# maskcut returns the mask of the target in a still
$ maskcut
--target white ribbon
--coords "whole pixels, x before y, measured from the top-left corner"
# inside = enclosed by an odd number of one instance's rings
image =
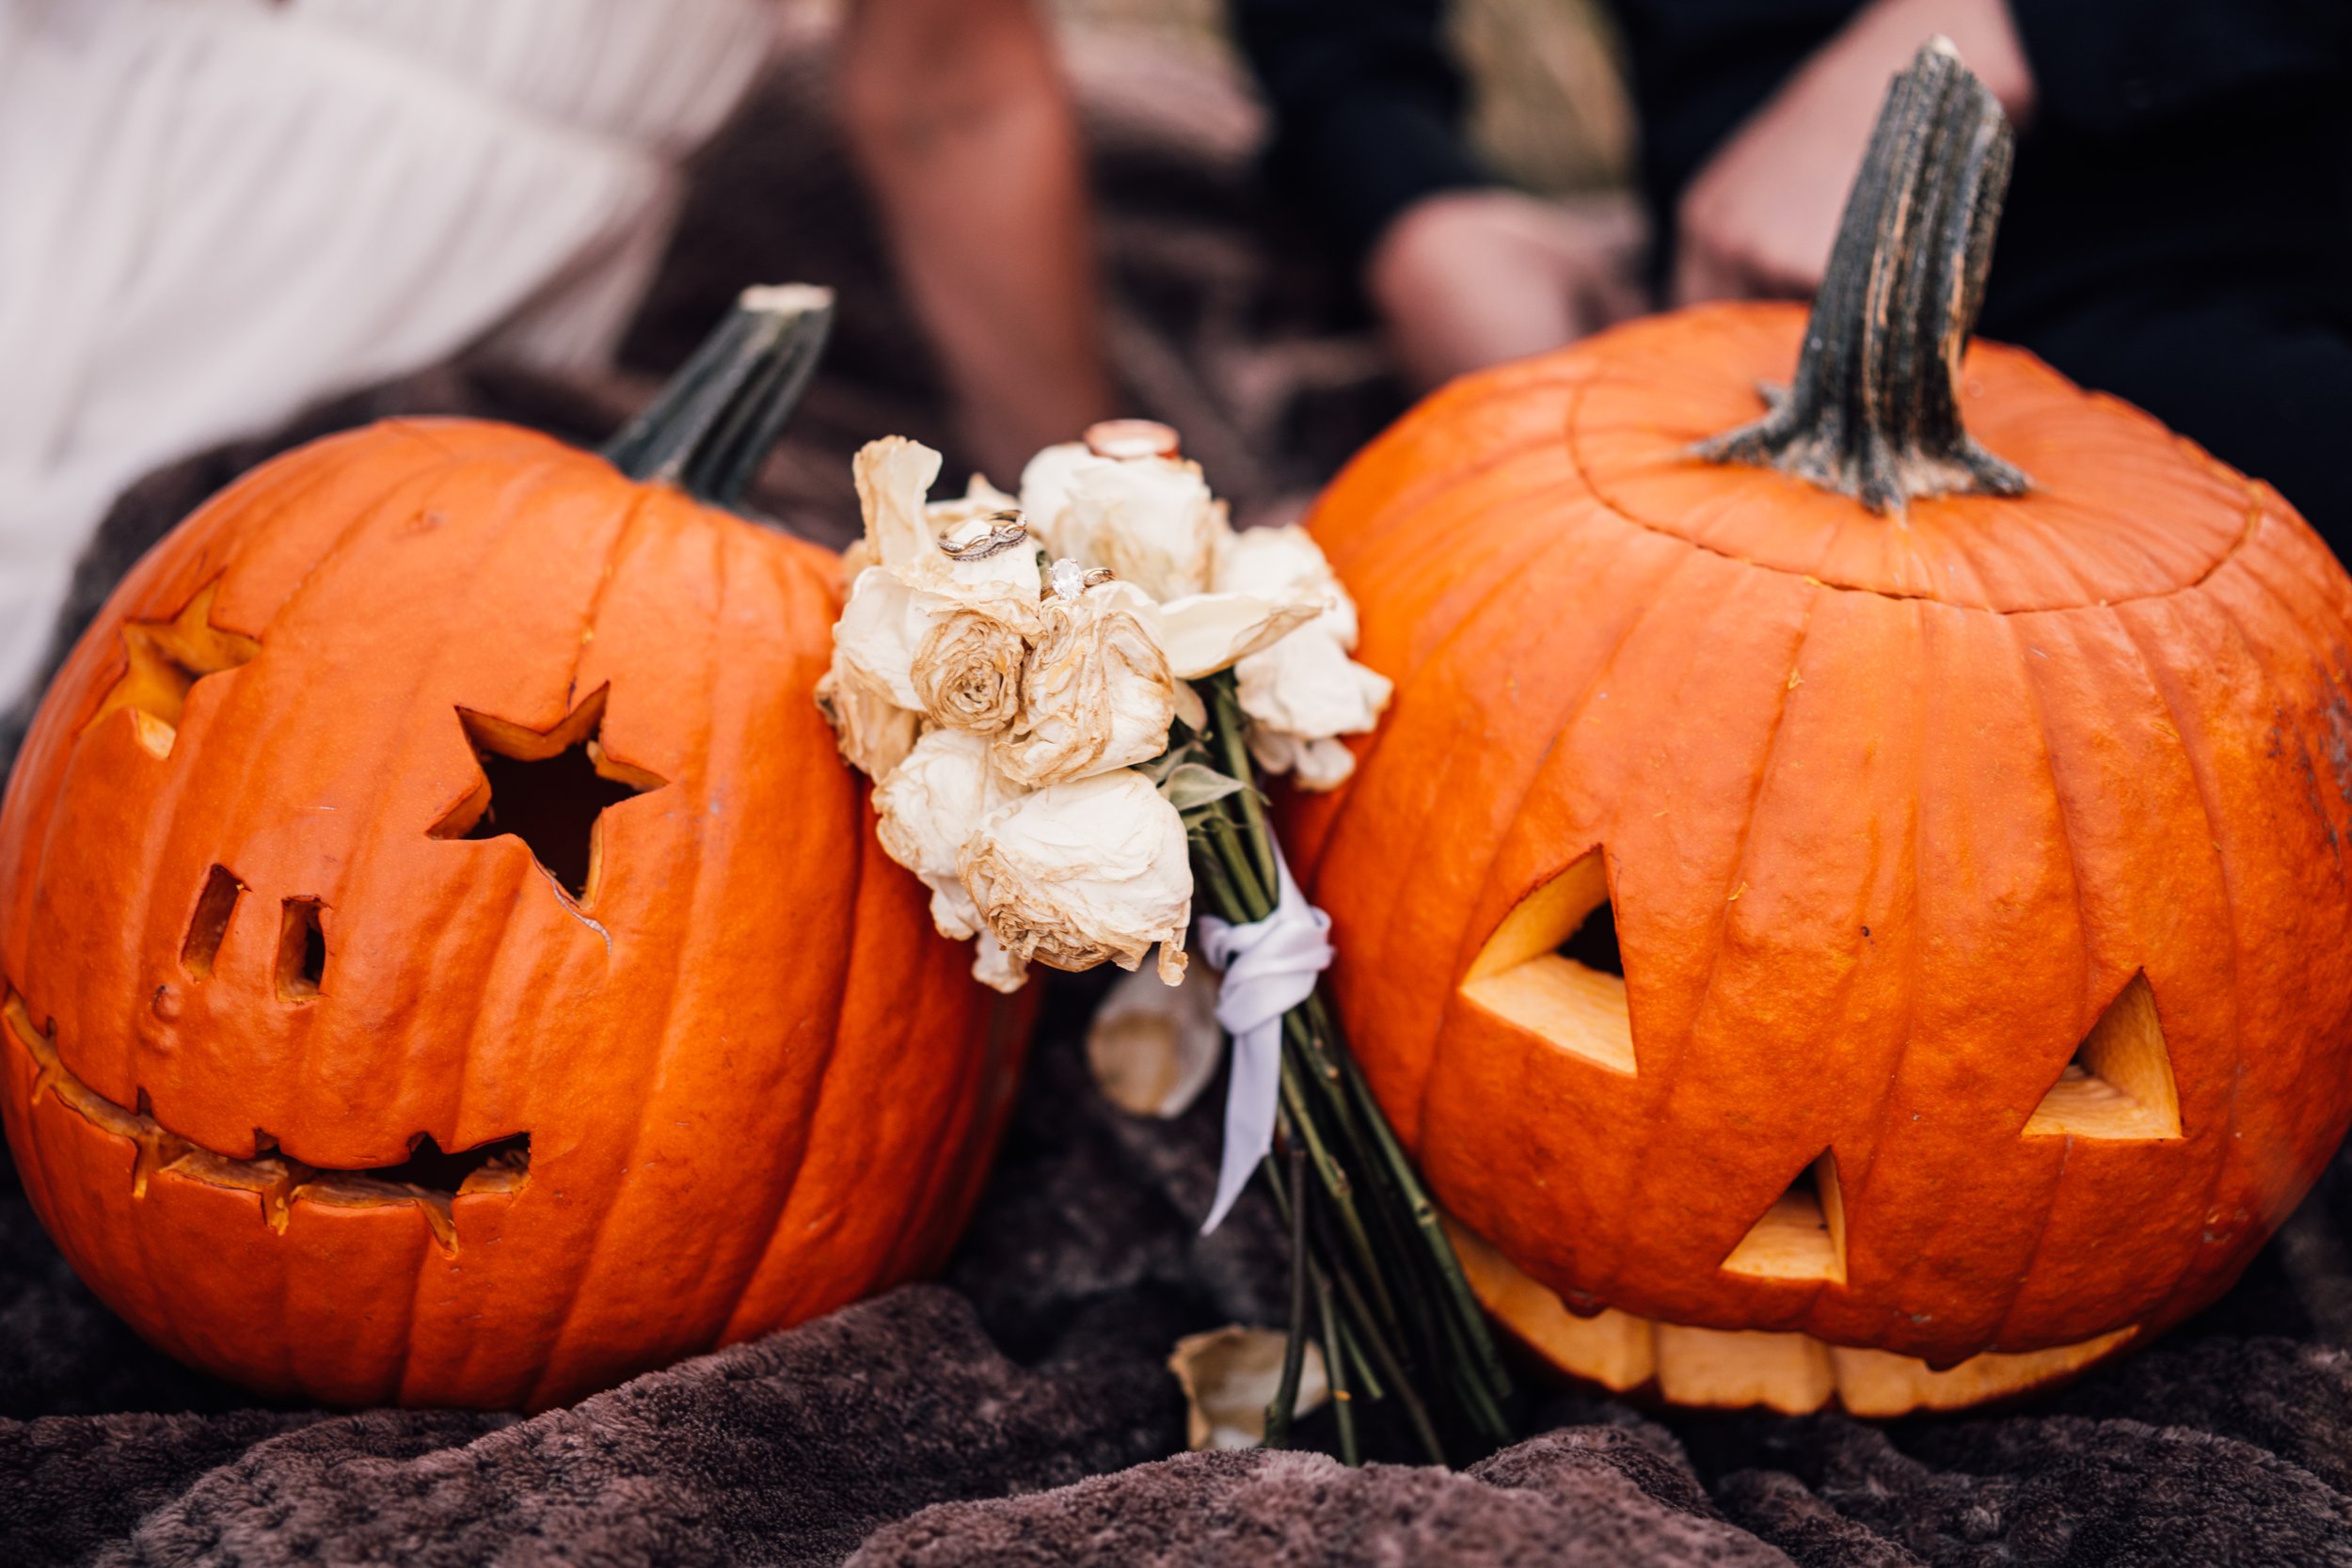
[[[1284,1014],[1311,995],[1320,974],[1332,960],[1328,915],[1307,902],[1297,888],[1277,846],[1274,850],[1279,880],[1278,905],[1264,920],[1240,926],[1205,914],[1200,919],[1202,954],[1223,973],[1215,1016],[1233,1040],[1220,1173],[1216,1199],[1201,1233],[1214,1232],[1271,1148],[1279,1091],[1281,1023]]]

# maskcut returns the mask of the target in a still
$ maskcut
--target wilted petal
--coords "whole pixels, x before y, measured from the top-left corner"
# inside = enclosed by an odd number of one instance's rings
[[[930,618],[916,608],[913,589],[886,569],[873,566],[859,575],[834,632],[836,665],[846,663],[860,672],[866,683],[887,690],[900,706],[918,711],[923,705],[913,683],[912,671],[915,651],[930,630]]]
[[[1146,778],[1129,768],[1054,784],[1017,799],[990,814],[961,850],[962,879],[983,922],[1012,955],[1065,970],[1085,970],[1107,960],[1133,971],[1155,942],[1163,944],[1162,974],[1183,971],[1182,943],[1190,920],[1192,879],[1184,824],[1179,815]]]
[[[1351,776],[1355,767],[1354,753],[1341,739],[1325,737],[1307,739],[1252,723],[1247,730],[1248,749],[1260,768],[1270,774],[1288,774],[1303,788],[1319,792],[1334,789]]]
[[[1236,670],[1242,709],[1253,720],[1297,736],[1317,736],[1369,733],[1391,696],[1391,682],[1350,659],[1338,642],[1318,625],[1301,630],[1240,662]]]
[[[1324,610],[1319,600],[1306,594],[1284,598],[1253,593],[1223,592],[1187,595],[1156,605],[1145,620],[1167,657],[1172,673],[1181,679],[1197,679],[1224,669],[1274,644],[1294,629],[1314,620]]]
[[[1265,1411],[1279,1390],[1287,1338],[1281,1331],[1234,1325],[1180,1339],[1168,1364],[1184,1389],[1188,1408],[1188,1446],[1192,1450],[1251,1449],[1263,1443]],[[1303,1347],[1302,1369],[1293,1409],[1302,1417],[1320,1407],[1328,1398],[1328,1382],[1319,1346],[1311,1340]]]
[[[853,458],[853,475],[861,504],[866,538],[881,566],[911,585],[923,582],[941,564],[936,537],[927,516],[926,497],[941,467],[940,454],[917,442],[895,435],[866,444]]]
[[[874,780],[882,779],[898,767],[915,744],[921,716],[898,705],[888,688],[869,678],[836,649],[832,665],[817,686],[815,694],[818,706],[834,730],[839,750],[846,760]]]
[[[1099,1090],[1114,1104],[1132,1114],[1173,1118],[1187,1109],[1214,1075],[1221,1055],[1224,1035],[1214,1015],[1217,990],[1216,974],[1204,968],[1189,971],[1181,986],[1171,987],[1139,970],[1120,979],[1098,1007],[1086,1037],[1088,1060]]]
[[[1167,748],[1168,725],[1176,708],[1176,684],[1155,641],[1126,606],[1133,590],[1113,582],[1071,598],[1051,599],[1042,604],[1022,679],[1019,727],[996,741],[995,763],[1011,780],[1032,786],[1125,768],[1157,754]]]
[[[950,938],[968,938],[981,928],[981,921],[961,877],[960,855],[988,815],[1014,800],[1021,792],[991,767],[986,738],[956,730],[936,729],[924,734],[898,767],[876,789],[873,801],[880,816],[879,837],[886,852],[932,889],[931,911],[937,929]]]
[[[1075,442],[1048,446],[1031,457],[1021,475],[1019,502],[1034,537],[1049,556],[1071,554],[1062,542],[1062,520],[1070,503],[1072,481],[1080,469],[1107,461],[1094,455],[1085,444]]]
[[[1350,652],[1357,644],[1358,623],[1355,606],[1330,568],[1320,547],[1304,528],[1293,526],[1242,530],[1229,534],[1219,547],[1214,585],[1220,592],[1251,593],[1278,600],[1309,599],[1325,612],[1321,626]]]
[[[976,979],[1000,992],[1009,994],[1018,990],[1026,983],[1027,967],[1025,961],[1008,952],[983,926],[975,939],[975,957],[971,973]]]

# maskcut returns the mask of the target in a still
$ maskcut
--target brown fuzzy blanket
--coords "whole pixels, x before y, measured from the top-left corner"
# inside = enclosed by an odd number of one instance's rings
[[[1050,991],[1034,1066],[988,1193],[948,1275],[530,1419],[460,1413],[265,1409],[143,1347],[72,1277],[0,1164],[0,1564],[671,1564],[1264,1563],[1979,1565],[2352,1564],[2352,1269],[2344,1259],[2352,1170],[2342,1160],[2228,1299],[2146,1353],[2020,1410],[1874,1426],[1838,1417],[1679,1416],[1565,1391],[1538,1395],[1524,1415],[1529,1440],[1461,1473],[1388,1463],[1351,1471],[1313,1452],[1184,1455],[1182,1402],[1161,1362],[1179,1335],[1232,1321],[1280,1322],[1282,1247],[1264,1200],[1252,1196],[1215,1238],[1193,1234],[1215,1183],[1216,1091],[1181,1122],[1143,1122],[1108,1109],[1089,1084],[1078,1041],[1100,981],[1089,977]],[[1171,420],[1247,513],[1305,492],[1399,404],[1370,342],[1247,201],[1249,107],[1213,72],[1111,50],[1077,59],[1096,142],[1121,370],[1137,410]],[[840,287],[844,315],[828,370],[760,486],[760,504],[792,525],[837,541],[852,523],[847,456],[861,438],[892,429],[946,443],[937,386],[821,114],[822,49],[798,51],[701,168],[678,248],[629,344],[633,377],[666,369],[743,280],[804,277]],[[149,541],[227,478],[291,441],[388,411],[482,412],[597,439],[643,389],[635,381],[564,386],[468,362],[351,398],[280,433],[159,473],[123,499],[84,569],[73,621]]]

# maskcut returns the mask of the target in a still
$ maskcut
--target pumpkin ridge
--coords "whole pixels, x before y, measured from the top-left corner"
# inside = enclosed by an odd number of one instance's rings
[[[1819,594],[1807,594],[1789,656],[1788,673],[1773,688],[1777,695],[1772,726],[1741,818],[1724,888],[1728,895],[1717,902],[1708,951],[1708,968],[1689,1008],[1692,1034],[1695,1034],[1718,977],[1728,935],[1732,902],[1743,885],[1740,874],[1746,864],[1756,817],[1780,755],[1789,703],[1795,688],[1790,679],[1798,673]],[[1660,1132],[1658,1109],[1669,1105],[1683,1069],[1694,1053],[1688,1035],[1672,1056],[1660,1062],[1652,1052],[1654,1087],[1647,1090],[1637,1148],[1645,1154]],[[1596,1290],[1602,1294],[1616,1287],[1619,1275],[1613,1271]],[[1744,1224],[1724,1254],[1727,1257],[1750,1227]],[[1695,638],[1706,623],[1702,619],[1685,629]],[[1637,1077],[1644,1063],[1638,1038],[1635,1042]],[[1851,1234],[1851,1212],[1845,1220]]]
[[[836,979],[832,1006],[833,1026],[824,1032],[823,1057],[807,1090],[805,1125],[789,1173],[779,1173],[773,1200],[761,1223],[747,1233],[756,1239],[739,1278],[733,1284],[731,1300],[718,1318],[717,1342],[733,1341],[736,1323],[773,1247],[815,1141],[818,1115],[839,1055],[840,1020],[846,1015],[853,975],[857,973],[857,949],[866,928],[857,912],[867,893],[867,846],[877,842],[867,817],[868,787],[860,781],[849,792],[848,810],[854,821],[852,841],[861,850],[850,858],[850,872],[844,889],[846,908],[850,911],[850,935]],[[805,590],[800,582],[778,582],[787,604]],[[836,609],[830,593],[825,593],[828,608]]]
[[[540,1409],[546,1390],[564,1367],[569,1338],[596,1275],[596,1261],[614,1214],[622,1205],[618,1195],[606,1195],[577,1254],[580,1262],[563,1309],[546,1339],[547,1351],[524,1401],[526,1408]],[[621,1148],[621,1169],[633,1164],[657,1100],[652,1092],[690,1021],[675,1006],[686,958],[686,945],[673,934],[666,958],[667,979],[660,993],[668,1003],[660,1038],[638,1079],[629,1134]],[[723,544],[713,531],[706,531],[711,575],[715,578],[714,612],[705,629],[703,687],[715,688],[723,673],[723,661],[714,657],[724,626],[727,588]],[[711,704],[705,703],[695,735],[693,766],[679,769],[686,778],[705,780],[711,748]],[[696,903],[703,887],[702,855],[690,856],[677,902],[689,911],[689,922],[700,911]]]
[[[1918,933],[1925,922],[1921,848],[1922,841],[1920,802],[1926,779],[1928,705],[1916,701],[1910,705],[1915,727],[1910,751],[1914,763],[1913,783],[1905,797],[1908,807],[1904,834],[1904,857],[1908,863],[1909,920],[1896,923],[1904,934],[1901,1026],[1885,1072],[1885,1085],[1871,1114],[1870,1126],[1883,1129],[1900,1084],[1902,1068],[1918,1029],[1917,1012],[1923,948]],[[1911,636],[1919,666],[1925,667],[1926,615],[1915,600],[1910,608]],[[1881,1137],[1873,1136],[1867,1164],[1862,1166],[1853,1184],[1857,1195],[1866,1187],[1877,1164]],[[1850,1239],[1853,1221],[1851,1211],[1847,1216]]]
[[[1458,486],[1559,440],[1560,433],[1555,431],[1500,446],[1459,469],[1416,480],[1384,499],[1380,510],[1360,523],[1345,540],[1336,542],[1330,563],[1337,572],[1343,563],[1375,546],[1394,529],[1414,522],[1435,493]],[[1581,376],[1557,382],[1566,397],[1563,410],[1573,407],[1573,398],[1581,392],[1590,377]],[[1515,384],[1497,388],[1492,401],[1508,401],[1522,390]]]
[[[2058,778],[2056,740],[2049,728],[2047,701],[2018,623],[2012,619],[2004,622],[2033,713],[2069,872],[2069,887],[2083,951],[2084,966],[2080,1009],[2084,1017],[2071,1031],[2080,1036],[2095,1023],[2101,1009],[2091,987],[2091,972],[2097,961],[2089,911],[2084,903],[2084,879],[2065,795]],[[2040,1223],[2019,1267],[2011,1273],[1986,1349],[2007,1342],[2011,1321],[2043,1253],[2076,1139],[2069,1133],[2061,1147],[2058,1166],[2041,1204]]]
[[[2225,1157],[2216,1162],[2214,1179],[2207,1188],[2204,1212],[2211,1213],[2215,1208],[2213,1195],[2229,1173],[2230,1153],[2236,1149],[2245,1066],[2242,1043],[2233,1054],[2223,1137],[2220,1143]],[[2274,712],[2284,708],[2286,694],[2278,688],[2275,664],[2252,639],[2244,622],[2226,596],[2217,594],[2209,601],[2260,672],[2265,690],[2273,697]],[[2249,564],[2246,576],[2258,591],[2273,599],[2301,629],[2304,623],[2283,595]],[[2341,842],[2332,817],[2322,808],[2319,813],[2328,832],[2341,875],[2344,866]],[[2292,727],[2306,764],[2307,777],[2317,777],[2302,726]],[[2176,1279],[2172,1293],[2178,1292],[2179,1281],[2194,1272],[2194,1258]],[[2233,943],[2233,972],[2235,975],[2236,946]],[[2219,851],[2226,874],[2227,851]],[[2233,1006],[2233,1022],[2239,1017]]]
[[[335,531],[334,535],[271,608],[267,619],[272,626],[287,616],[318,575],[361,534],[378,521],[378,515],[396,497],[411,487],[437,487],[475,460],[469,455],[444,455],[440,464],[405,470]],[[224,562],[221,573],[224,581],[236,565],[233,558]],[[373,433],[361,431],[354,436],[355,445],[363,441]],[[261,640],[261,632],[247,634]]]
[[[850,870],[845,887],[850,936],[842,956],[827,1026],[818,1032],[824,1056],[802,1101],[808,1108],[789,1174],[770,1179],[776,1197],[759,1223],[739,1227],[740,1257],[730,1279],[714,1272],[719,1253],[707,1256],[695,1290],[698,1323],[707,1326],[697,1338],[704,1348],[728,1341],[728,1331],[772,1243],[815,1139],[814,1110],[839,1053],[840,1025],[857,946],[865,928],[856,912],[864,885],[865,844],[873,838],[860,818],[861,852],[850,858]],[[797,559],[775,552],[753,551],[750,579],[771,592],[778,616],[791,617],[796,601],[811,591]],[[728,514],[712,519],[718,558],[730,561],[736,544],[760,542],[755,527]],[[732,579],[723,566],[720,569],[721,601],[713,623],[726,626],[726,589]],[[710,678],[714,691],[733,668],[729,659],[720,656],[712,660]],[[831,593],[816,589],[824,614],[835,609]],[[854,784],[850,792],[852,812],[863,798]]]
[[[961,1140],[943,1136],[926,1140],[928,1147],[922,1155],[920,1180],[912,1187],[915,1198],[902,1208],[898,1217],[896,1233],[889,1246],[882,1253],[872,1275],[859,1285],[858,1294],[866,1294],[877,1280],[892,1277],[904,1264],[912,1246],[923,1241],[923,1229],[930,1222],[932,1206],[939,1196],[938,1185],[944,1179],[943,1164]],[[985,1053],[964,1053],[957,1067],[956,1092],[949,1097],[961,1104],[971,1104],[970,1088],[985,1064]]]
[[[1398,651],[1398,658],[1379,671],[1396,682],[1407,685],[1454,645],[1454,632],[1484,617],[1498,594],[1507,591],[1518,578],[1542,567],[1548,550],[1568,540],[1589,540],[1592,528],[1612,526],[1615,520],[1603,511],[1579,512],[1576,489],[1564,479],[1559,484],[1542,486],[1515,499],[1503,515],[1515,520],[1523,513],[1535,520],[1560,520],[1562,525],[1537,533],[1532,542],[1476,558],[1472,567],[1462,570],[1459,580],[1472,583],[1481,573],[1491,573],[1492,580],[1454,610],[1452,623],[1429,641],[1418,638]],[[1391,559],[1380,562],[1385,575],[1366,589],[1375,594],[1394,580],[1410,583],[1448,570],[1461,557],[1461,547],[1446,538],[1440,525],[1426,527],[1425,541],[1408,553],[1391,550]],[[1365,739],[1367,758],[1388,731],[1380,724]],[[1433,612],[1427,630],[1443,624]],[[1376,658],[1382,650],[1362,649]]]
[[[597,582],[582,612],[580,634],[574,641],[571,668],[566,684],[566,708],[579,700],[580,671],[597,629],[606,597],[616,579],[623,553],[634,541],[634,533],[643,519],[647,503],[656,491],[640,487],[631,496],[629,504],[607,546]]]
[[[1498,572],[1495,581],[1460,613],[1454,627],[1407,669],[1378,672],[1394,682],[1389,711],[1395,712],[1421,681],[1445,659],[1457,639],[1483,618],[1496,597],[1514,588],[1526,574],[1540,567],[1549,552],[1581,541],[1576,531],[1563,531],[1531,550],[1510,570]],[[1360,791],[1346,787],[1334,805],[1323,831],[1322,843],[1327,847],[1342,830]],[[1385,722],[1375,725],[1356,755],[1356,770],[1361,770],[1376,753],[1392,726]],[[1311,895],[1320,874],[1321,858],[1306,879],[1305,891]]]
[[[1691,558],[1682,554],[1661,558],[1665,566],[1647,584],[1635,610],[1592,669],[1591,676],[1563,704],[1557,723],[1548,719],[1539,725],[1556,737],[1565,734],[1590,704],[1620,656],[1666,596],[1674,578]],[[1554,550],[1593,545],[1588,535],[1564,532],[1541,550],[1532,554],[1518,571],[1503,575],[1438,649],[1433,649],[1413,680],[1417,689],[1422,680],[1454,673],[1444,667],[1456,639],[1466,635],[1485,619],[1494,598],[1509,591],[1525,589],[1526,579]],[[1425,1125],[1429,1097],[1442,1046],[1442,1007],[1438,1018],[1438,1036],[1425,1055],[1426,1065],[1415,1099],[1414,1129]],[[1551,744],[1543,756],[1531,767],[1505,820],[1516,820],[1543,777]],[[1442,800],[1455,766],[1466,759],[1467,748],[1449,748],[1445,765],[1430,798],[1432,811]],[[1472,941],[1466,931],[1451,959],[1457,980],[1490,931]],[[1398,923],[1410,911],[1410,900],[1401,900],[1390,911],[1377,951],[1385,953]],[[1499,841],[1486,867],[1488,877],[1504,846]],[[1363,792],[1353,789],[1339,808],[1342,814]],[[1385,723],[1375,731],[1375,742],[1394,727]],[[1393,705],[1400,707],[1406,692],[1400,688]],[[1325,842],[1337,838],[1336,822]]]
[[[2212,1213],[2215,1194],[2229,1172],[2229,1151],[2234,1145],[2239,1117],[2238,1101],[2243,1072],[2244,1040],[2239,993],[2242,973],[2237,890],[2213,802],[2212,784],[2200,747],[2189,744],[2190,731],[2183,727],[2180,709],[2155,662],[2151,659],[2139,628],[2132,625],[2134,618],[2110,608],[2108,614],[2118,623],[2132,646],[2152,689],[2161,704],[2195,784],[2208,839],[2213,846],[2230,939],[2230,1087],[2219,1148],[2224,1153],[2215,1161],[2199,1212]],[[2191,1252],[2172,1279],[2152,1297],[2157,1305],[2142,1317],[2142,1323],[2162,1321],[2185,1285],[2198,1271],[2199,1259]]]

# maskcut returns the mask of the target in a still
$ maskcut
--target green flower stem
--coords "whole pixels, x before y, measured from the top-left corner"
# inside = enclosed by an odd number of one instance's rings
[[[1263,802],[1255,783],[1252,761],[1246,743],[1244,716],[1240,708],[1235,679],[1230,672],[1221,673],[1207,683],[1213,706],[1212,725],[1225,757],[1227,773],[1251,786],[1239,792],[1252,849],[1256,851],[1257,867],[1263,884],[1279,895],[1273,837],[1264,816]]]
[[[1454,1310],[1446,1315],[1465,1338],[1486,1386],[1493,1391],[1492,1406],[1508,1398],[1513,1385],[1499,1348],[1430,1198],[1389,1123],[1380,1111],[1359,1069],[1350,1056],[1343,1057],[1349,1089],[1364,1105],[1382,1163],[1407,1200],[1415,1227],[1420,1232]],[[1508,1427],[1497,1412],[1495,1431],[1507,1437]],[[1319,1011],[1321,998],[1310,998],[1309,1008]]]
[[[1333,1404],[1343,1462],[1352,1466],[1361,1463],[1351,1394],[1346,1378],[1346,1351],[1342,1342],[1331,1288],[1320,1269],[1312,1271],[1314,1291],[1319,1313],[1327,1386]]]
[[[1344,1458],[1357,1463],[1362,1440],[1359,1399],[1400,1411],[1415,1443],[1436,1464],[1476,1457],[1510,1441],[1511,1381],[1434,1206],[1340,1033],[1319,991],[1283,1016],[1277,1109],[1282,1156],[1265,1161],[1269,1190],[1293,1236],[1292,1300],[1284,1381],[1268,1411],[1268,1447],[1290,1442],[1295,1415],[1295,1362],[1311,1331],[1323,1345]],[[1248,788],[1185,811],[1201,909],[1243,925],[1263,920],[1274,909],[1279,886],[1273,837],[1258,793]],[[1223,764],[1247,784],[1254,784],[1232,680],[1220,677],[1201,684]]]
[[[1378,1337],[1370,1337],[1367,1343],[1406,1410],[1418,1440],[1435,1464],[1447,1464],[1448,1452],[1412,1380],[1392,1348]],[[1343,1273],[1336,1279],[1343,1300],[1360,1323],[1369,1315],[1356,1282]]]
[[[1288,1153],[1292,1247],[1289,1326],[1281,1372],[1275,1399],[1266,1411],[1264,1446],[1275,1449],[1288,1446],[1303,1364],[1310,1266],[1306,1223],[1305,1166],[1296,1140],[1290,1140]]]

